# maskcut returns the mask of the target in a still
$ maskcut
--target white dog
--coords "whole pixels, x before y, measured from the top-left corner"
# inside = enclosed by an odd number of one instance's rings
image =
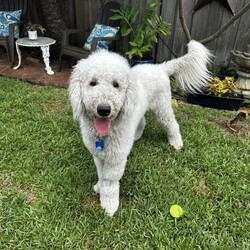
[[[207,70],[206,65],[210,57],[210,52],[202,45],[195,41],[191,41],[188,45],[188,54],[179,58],[157,65],[150,64],[144,65],[139,65],[131,68],[126,59],[119,55],[105,50],[101,50],[94,53],[87,58],[80,60],[74,69],[70,79],[69,92],[74,118],[79,121],[83,142],[94,158],[99,180],[94,187],[95,192],[100,194],[100,199],[101,205],[110,217],[117,211],[119,204],[119,181],[123,175],[127,159],[133,145],[134,141],[140,138],[143,132],[145,125],[145,120],[144,116],[146,111],[150,110],[154,112],[159,122],[166,128],[168,140],[173,147],[178,150],[182,148],[183,144],[178,124],[175,118],[171,104],[170,76],[173,75],[180,84],[183,89],[190,92],[195,92],[206,86],[207,81],[210,77]]]

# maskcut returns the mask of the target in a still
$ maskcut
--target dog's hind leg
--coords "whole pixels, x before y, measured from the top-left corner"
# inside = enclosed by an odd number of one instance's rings
[[[175,117],[171,103],[171,97],[166,95],[162,94],[161,98],[157,98],[153,103],[150,108],[155,114],[158,120],[163,126],[166,130],[167,131],[168,141],[176,150],[180,150],[183,146],[182,138],[180,132],[179,125]]]
[[[146,123],[145,117],[143,116],[138,126],[135,134],[135,138],[134,140],[136,141],[140,139],[143,133]]]

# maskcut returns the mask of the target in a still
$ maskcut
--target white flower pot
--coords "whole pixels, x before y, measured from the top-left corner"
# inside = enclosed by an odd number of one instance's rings
[[[28,31],[28,36],[30,40],[37,40],[37,31]]]

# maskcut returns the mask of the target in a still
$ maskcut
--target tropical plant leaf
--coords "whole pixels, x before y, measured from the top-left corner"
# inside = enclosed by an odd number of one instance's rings
[[[122,22],[121,25],[121,35],[123,36],[127,36],[131,33],[132,29],[128,27],[130,26],[125,22]]]
[[[119,20],[123,18],[123,16],[119,14],[114,14],[116,15],[113,15],[108,19],[113,20]]]
[[[131,18],[130,19],[131,23],[134,23],[137,19],[139,12],[139,10],[138,9],[132,8],[131,11]]]
[[[164,35],[168,35],[170,32],[170,25],[162,19],[162,17],[156,14],[156,9],[159,5],[158,0],[150,0],[147,6],[144,17],[138,22],[138,16],[139,12],[138,8],[132,6],[128,6],[122,7],[118,10],[111,10],[115,14],[109,19],[114,20],[120,20],[121,34],[122,36],[126,36],[131,35],[129,44],[133,48],[125,54],[130,58],[134,56],[142,58],[144,54],[148,52],[152,49],[154,44],[158,42],[157,38],[157,34]]]
[[[139,45],[135,42],[133,41],[131,41],[128,43],[132,46],[136,46]]]
[[[120,9],[111,9],[111,12],[115,13],[119,13],[120,11]]]
[[[148,45],[146,45],[142,47],[141,46],[140,51],[143,53],[151,51],[150,50],[150,46]]]
[[[133,49],[125,53],[127,55],[129,55],[127,56],[131,59],[133,57],[138,56],[138,49],[137,48],[133,48]]]
[[[143,55],[142,51],[138,49],[138,51],[137,52],[139,57],[142,58],[143,56]]]

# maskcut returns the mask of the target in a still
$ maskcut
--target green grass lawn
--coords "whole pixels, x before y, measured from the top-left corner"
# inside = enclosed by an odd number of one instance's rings
[[[181,104],[175,106],[175,112],[181,128],[185,147],[181,152],[177,152],[168,144],[163,130],[151,114],[147,114],[147,125],[143,136],[134,146],[129,158],[124,176],[121,182],[121,202],[118,212],[111,218],[106,216],[99,204],[98,198],[92,190],[97,178],[92,158],[83,145],[77,123],[73,120],[66,89],[51,87],[33,86],[24,82],[0,77],[0,249],[137,249],[226,249],[249,249],[250,213],[249,181],[250,149],[249,118],[239,122],[239,127],[244,129],[241,133],[233,134],[227,131],[225,123],[235,116],[235,112],[222,111]],[[173,219],[169,213],[170,205],[181,204],[186,214],[179,220]]]

